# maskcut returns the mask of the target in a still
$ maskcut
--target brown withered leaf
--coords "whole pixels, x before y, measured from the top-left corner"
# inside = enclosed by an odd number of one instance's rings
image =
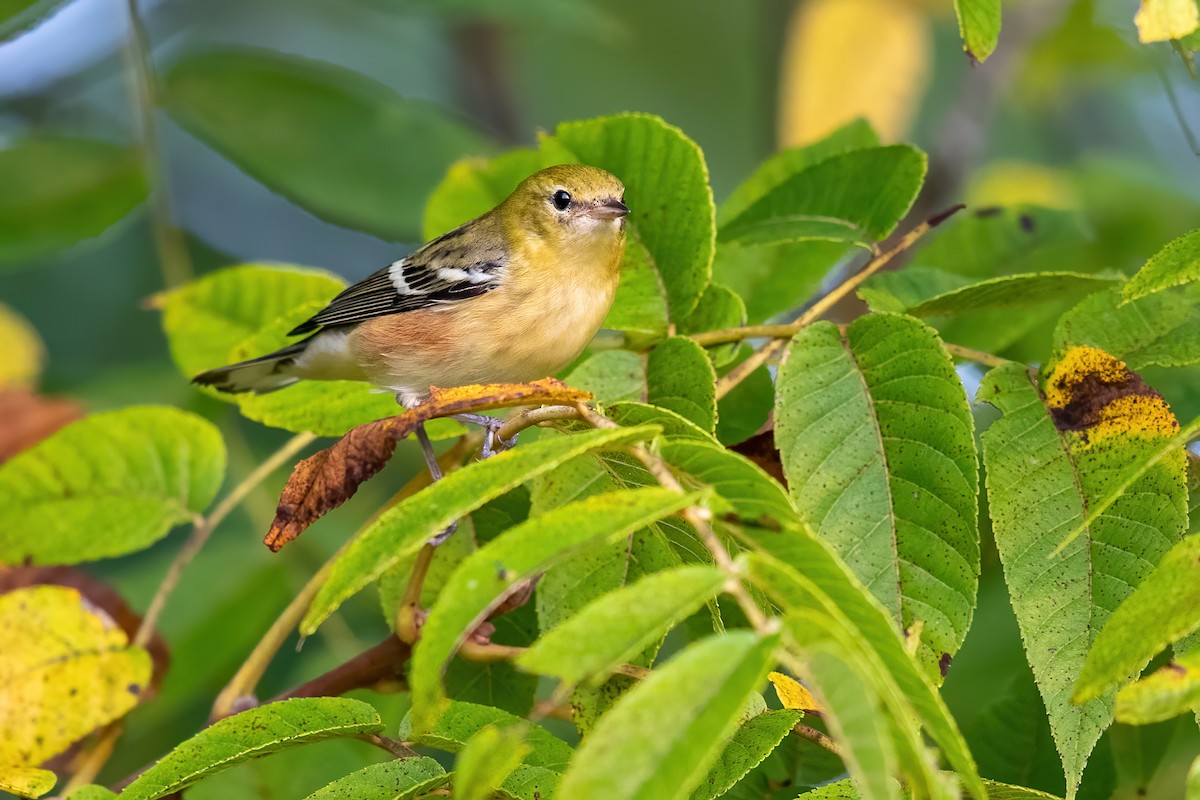
[[[71,422],[82,417],[84,413],[83,408],[73,401],[40,396],[27,388],[0,388],[0,462],[5,461],[25,449],[37,443]]]
[[[357,426],[331,446],[298,463],[281,494],[274,521],[263,542],[275,553],[315,521],[353,496],[359,486],[383,468],[392,456],[397,442],[431,419],[459,414],[517,406],[573,403],[590,399],[592,395],[553,379],[544,379],[527,384],[502,384],[472,385],[443,390],[435,387],[429,400],[418,407],[402,414]]]

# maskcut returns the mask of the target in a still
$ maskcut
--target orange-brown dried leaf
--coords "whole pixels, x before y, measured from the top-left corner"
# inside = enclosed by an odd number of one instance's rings
[[[263,542],[275,553],[315,521],[353,496],[359,486],[383,468],[392,456],[397,442],[431,419],[516,406],[574,403],[591,399],[590,394],[553,379],[544,379],[527,384],[502,384],[472,385],[447,389],[433,388],[430,399],[418,407],[398,415],[357,426],[333,445],[298,463],[282,493],[273,524]]]
[[[39,442],[73,421],[83,416],[83,407],[70,400],[43,397],[25,388],[8,388],[0,390],[0,463]]]

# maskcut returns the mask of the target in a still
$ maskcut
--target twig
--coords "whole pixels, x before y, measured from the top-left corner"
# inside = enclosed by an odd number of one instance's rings
[[[315,439],[315,435],[303,433],[295,435],[265,460],[233,488],[213,509],[207,517],[197,517],[194,523],[193,532],[170,566],[150,603],[133,640],[134,646],[143,646],[150,640],[159,617],[169,596],[176,586],[185,568],[198,553],[217,526],[267,477]]]
[[[321,568],[292,600],[260,640],[215,700],[211,714],[213,720],[227,716],[241,698],[252,695],[271,661],[303,617],[342,551],[338,550]],[[363,529],[371,524],[384,512],[429,484],[430,478],[427,472],[421,471],[401,489],[363,525]],[[479,434],[469,434],[460,438],[459,443],[438,458],[442,468],[447,471],[457,467],[462,458],[479,444]]]
[[[507,441],[527,428],[546,422],[564,420],[575,420],[580,418],[578,410],[572,406],[555,405],[531,409],[522,412],[509,419],[498,429],[496,434],[499,439]]]
[[[373,745],[387,752],[396,758],[410,758],[420,756],[417,752],[403,743],[399,741],[383,735],[371,733],[373,734],[366,734],[356,737],[363,741]]]
[[[823,315],[836,303],[855,289],[869,277],[877,272],[899,255],[911,247],[930,230],[964,207],[957,205],[919,224],[901,238],[895,245],[871,259],[860,271],[849,277],[809,307],[796,321],[785,327],[791,331],[786,336],[791,336]],[[778,338],[762,347],[719,380],[716,385],[716,395],[718,399],[723,397],[749,375],[779,352],[784,346],[784,339]]]
[[[417,554],[406,588],[396,612],[395,623],[396,635],[402,640],[410,644],[415,643],[419,635],[419,626],[417,620],[424,580],[437,550],[437,546],[427,542]]]
[[[1010,360],[994,354],[979,350],[943,341],[943,348],[952,356],[961,358],[991,367],[1001,366],[1010,362]]]
[[[132,78],[132,106],[141,130],[143,163],[150,189],[149,207],[156,250],[166,287],[171,288],[188,282],[195,273],[180,230],[175,226],[168,179],[161,163],[160,147],[154,117],[158,94],[158,88],[151,58],[149,36],[137,10],[137,0],[125,0],[131,29],[124,51]]]
[[[385,640],[321,675],[300,685],[273,697],[269,702],[302,697],[322,697],[339,696],[353,689],[370,688],[384,681],[404,683],[404,665],[411,656],[411,647],[394,636],[390,636]]]
[[[792,731],[803,738],[815,743],[836,755],[841,756],[841,750],[837,743],[830,737],[826,734],[802,723],[797,723],[793,726]]]

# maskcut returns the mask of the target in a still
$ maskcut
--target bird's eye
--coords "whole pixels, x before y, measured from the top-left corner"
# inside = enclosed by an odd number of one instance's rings
[[[571,195],[565,190],[559,189],[553,193],[551,200],[556,209],[563,211],[567,209],[571,202]]]

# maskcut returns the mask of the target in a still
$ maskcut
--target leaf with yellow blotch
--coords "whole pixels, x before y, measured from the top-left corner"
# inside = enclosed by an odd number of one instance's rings
[[[1143,0],[1134,17],[1134,22],[1137,28],[1139,41],[1143,43],[1159,42],[1182,38],[1200,27],[1200,8],[1194,0]]]
[[[36,765],[59,753],[86,734],[124,715],[136,705],[151,676],[151,658],[143,649],[129,646],[126,634],[102,611],[85,603],[78,591],[60,586],[39,586],[16,590],[0,597],[0,763]]]
[[[1128,724],[1143,725],[1163,721],[1200,707],[1200,653],[1189,653],[1121,689],[1117,695],[1115,713],[1117,721]]]
[[[44,346],[36,331],[25,318],[6,305],[0,303],[0,352],[4,352],[4,359],[0,361],[0,388],[19,387],[32,387],[41,370],[44,353]]]
[[[793,678],[785,674],[773,671],[768,674],[768,679],[773,686],[780,701],[786,709],[794,709],[809,712],[821,712],[819,703],[807,688]]]
[[[23,798],[37,798],[49,792],[58,780],[53,772],[34,767],[14,766],[0,766],[0,791],[7,792]]]
[[[781,70],[779,128],[779,145],[785,147],[810,143],[859,117],[867,118],[885,142],[901,140],[909,129],[928,81],[932,47],[931,25],[924,11],[914,4],[892,0],[817,0],[798,4],[788,26]],[[869,46],[863,34],[869,30]]]
[[[281,495],[274,522],[264,541],[272,551],[277,551],[326,513],[352,497],[359,485],[377,473],[390,460],[397,442],[431,419],[458,414],[515,406],[578,402],[590,399],[591,395],[581,390],[572,388],[554,379],[545,379],[528,384],[473,385],[444,390],[434,387],[430,400],[405,413],[357,426],[332,445],[297,464]]]

